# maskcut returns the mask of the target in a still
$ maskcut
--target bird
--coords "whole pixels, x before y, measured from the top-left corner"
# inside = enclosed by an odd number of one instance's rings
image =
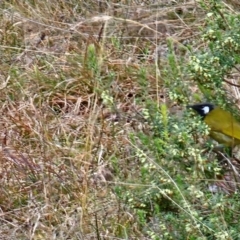
[[[240,145],[240,123],[230,112],[223,109],[210,103],[197,103],[199,104],[189,105],[186,107],[192,109],[199,114],[210,129],[210,133],[209,136],[213,139],[217,141],[217,142],[226,146],[227,147],[235,147],[236,145]]]

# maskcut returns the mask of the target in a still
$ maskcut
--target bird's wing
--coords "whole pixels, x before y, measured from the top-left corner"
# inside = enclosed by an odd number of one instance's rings
[[[218,109],[217,116],[217,118],[210,115],[215,113],[213,112],[215,111],[210,112],[205,119],[206,124],[210,127],[212,131],[219,132],[224,134],[232,138],[238,139],[240,142],[240,123],[233,117],[231,113],[225,111],[220,109]]]

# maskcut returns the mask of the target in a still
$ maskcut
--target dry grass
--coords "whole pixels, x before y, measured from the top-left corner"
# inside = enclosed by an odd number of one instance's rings
[[[172,38],[177,54],[182,54],[183,41],[191,41],[198,37],[198,27],[203,20],[203,15],[195,1],[142,1],[140,5],[137,1],[121,1],[54,1],[6,1],[1,4],[0,38],[1,52],[0,77],[1,81],[0,90],[1,109],[0,124],[1,141],[0,196],[1,216],[0,239],[116,239],[115,236],[122,236],[122,239],[148,239],[136,222],[135,216],[115,194],[113,187],[133,181],[138,174],[138,160],[129,141],[129,134],[148,130],[141,113],[146,98],[171,105],[166,94],[161,77],[156,70],[155,61],[156,56],[160,56],[163,63],[166,49],[166,39]]]

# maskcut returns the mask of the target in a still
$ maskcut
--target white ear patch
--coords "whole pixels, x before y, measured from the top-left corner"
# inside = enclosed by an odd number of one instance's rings
[[[202,110],[205,115],[209,113],[210,109],[209,106],[206,106],[202,108]]]

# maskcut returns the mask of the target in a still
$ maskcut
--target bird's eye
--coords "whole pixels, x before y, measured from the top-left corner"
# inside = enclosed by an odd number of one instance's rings
[[[204,114],[208,114],[210,110],[211,109],[207,106],[206,106],[202,108],[202,110]]]

